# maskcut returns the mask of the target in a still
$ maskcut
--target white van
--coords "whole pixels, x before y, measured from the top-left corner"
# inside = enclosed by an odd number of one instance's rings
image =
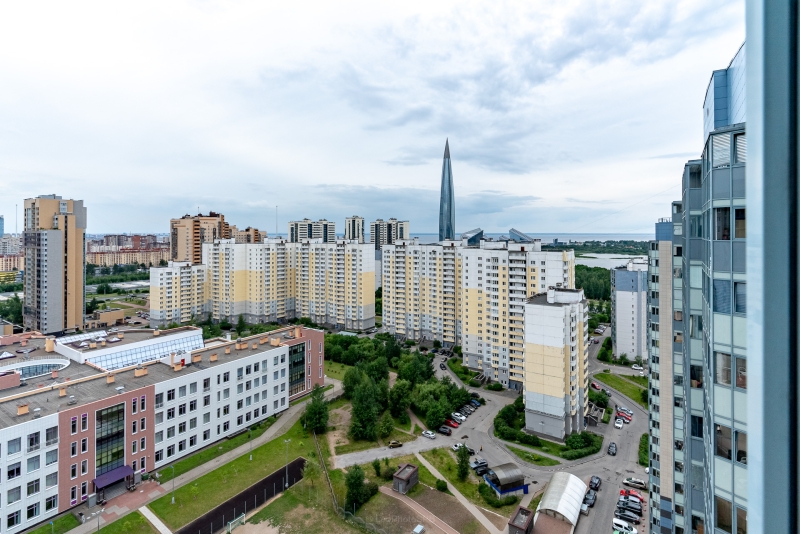
[[[628,534],[637,534],[637,530],[627,522],[613,517],[612,522],[613,531]]]

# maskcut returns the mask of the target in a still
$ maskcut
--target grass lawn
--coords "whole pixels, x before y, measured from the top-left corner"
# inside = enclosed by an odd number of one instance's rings
[[[346,444],[335,446],[335,452],[337,456],[380,447],[379,443],[377,441],[357,440]]]
[[[639,464],[645,467],[649,465],[649,438],[648,434],[643,434],[640,439],[639,450]]]
[[[306,433],[299,420],[284,434],[263,445],[253,449],[253,461],[249,461],[249,455],[245,454],[186,485],[175,490],[176,505],[170,504],[171,494],[166,494],[149,505],[152,511],[173,531],[178,529],[285,465],[287,457],[287,446],[283,440],[290,439],[288,446],[288,461],[301,456],[308,458],[317,456],[312,436]],[[190,488],[195,484],[200,489],[193,498]]]
[[[139,511],[135,511],[113,522],[99,530],[99,534],[128,534],[132,533],[147,534],[158,534],[158,532],[146,518]]]
[[[605,424],[609,424],[612,412],[612,411],[611,407],[606,407],[604,411],[604,414],[602,418],[602,422]]]
[[[408,422],[404,424],[400,422],[399,418],[393,417],[394,423],[394,427],[399,428],[408,432],[412,432],[411,428],[412,424],[409,417]]]
[[[550,458],[537,455],[532,453],[528,451],[509,446],[508,448],[515,454],[524,460],[528,462],[536,465],[545,466],[551,466],[558,465],[561,463],[556,460]]]
[[[532,499],[528,506],[528,509],[532,510],[535,512],[543,496],[544,491]]]
[[[67,514],[54,520],[52,527],[48,522],[36,529],[29,532],[28,534],[51,534],[52,531],[55,534],[63,534],[81,524],[79,521],[72,513],[67,513]]]
[[[457,357],[454,357],[447,360],[447,366],[465,383],[467,383],[475,376],[479,373],[475,372],[469,371],[469,369],[461,364],[461,359]]]
[[[174,476],[179,476],[189,471],[194,468],[218,457],[248,442],[250,437],[254,439],[260,436],[275,422],[275,418],[268,418],[255,430],[250,433],[244,433],[227,440],[217,443],[190,456],[184,458],[175,463]],[[160,482],[163,483],[173,478],[173,470],[168,466],[160,469]]]
[[[324,373],[329,377],[338,380],[343,380],[345,373],[353,366],[346,365],[342,363],[332,362],[326,360],[324,365],[325,367]]]
[[[260,523],[265,521],[275,526],[280,525],[282,532],[301,532],[311,534],[326,534],[330,532],[349,534],[359,534],[363,532],[342,519],[333,512],[331,507],[330,494],[324,481],[324,477],[320,477],[312,487],[305,481],[293,487],[249,519],[248,523]]]
[[[649,388],[648,380],[648,376],[628,375],[620,375],[625,379],[633,382],[645,389]]]
[[[620,392],[646,409],[648,408],[647,404],[641,400],[641,392],[646,390],[632,382],[612,373],[598,373],[592,376],[593,378],[606,384]]]
[[[388,444],[390,441],[395,440],[404,443],[417,439],[417,436],[413,435],[400,431],[394,428],[387,438],[382,438],[383,443]]]
[[[419,482],[435,489],[436,478],[427,468],[418,461],[415,455],[411,454],[410,455],[394,458],[389,461],[390,465],[395,466],[405,463],[410,463],[418,466],[418,470]],[[371,472],[374,476],[374,471],[370,465],[368,472],[365,467],[365,473]],[[391,485],[393,481],[384,481],[384,485]]]
[[[512,512],[516,509],[517,504],[506,506],[499,508],[493,508],[488,505],[478,491],[478,480],[472,471],[465,482],[460,481],[457,476],[457,468],[456,461],[446,448],[442,448],[419,453],[427,460],[446,478],[448,485],[456,488],[462,495],[475,504],[483,508],[491,510],[503,516],[510,516]]]

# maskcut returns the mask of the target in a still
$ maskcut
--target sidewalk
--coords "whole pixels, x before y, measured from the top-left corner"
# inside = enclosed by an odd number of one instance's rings
[[[394,491],[385,486],[380,486],[379,491],[384,494],[398,500],[422,516],[426,520],[430,522],[434,526],[447,534],[460,534],[446,523],[414,500],[404,495]]]
[[[498,530],[490,520],[470,501],[459,492],[452,484],[448,484],[448,488],[455,497],[491,534],[503,534],[502,531]],[[415,452],[415,455],[420,462],[436,477],[443,480],[447,480],[435,467],[419,454]]]
[[[148,514],[153,514],[146,508],[146,504],[173,490],[173,481],[171,480],[160,485],[153,482],[144,483],[138,487],[136,492],[123,494],[109,501],[105,506],[99,522],[101,528],[106,525],[135,510],[140,510],[147,519],[153,522]],[[193,481],[221,466],[245,454],[249,454],[251,447],[251,442],[247,443],[193,469],[175,478],[174,485],[176,489]],[[300,418],[305,406],[307,399],[286,409],[274,424],[260,436],[252,441],[252,447],[255,448],[273,439],[287,430]],[[89,534],[97,530],[98,521],[96,517],[92,519],[87,517],[86,522],[70,531],[69,534]],[[340,381],[326,377],[325,384],[334,384],[333,388],[325,392],[326,399],[342,393],[342,386]],[[162,528],[169,530],[156,518],[158,524],[153,523],[156,529],[165,534]],[[95,507],[95,512],[101,508]]]

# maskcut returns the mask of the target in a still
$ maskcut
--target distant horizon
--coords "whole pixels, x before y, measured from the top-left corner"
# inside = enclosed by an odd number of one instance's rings
[[[533,237],[543,236],[548,237],[573,236],[585,237],[598,236],[613,236],[603,240],[620,240],[612,238],[615,236],[631,236],[644,237],[643,241],[654,239],[655,233],[637,232],[522,232]],[[123,235],[145,235],[168,236],[169,232],[86,232],[86,236]],[[422,236],[438,235],[438,231],[432,231],[428,232],[413,232],[411,237]],[[507,235],[507,232],[484,232],[486,236],[492,237],[497,236]],[[281,233],[275,234],[267,231],[268,237],[285,236],[286,234]],[[336,236],[343,236],[344,232],[337,232]],[[456,232],[459,237],[463,232]],[[8,235],[14,235],[13,233],[7,232]]]

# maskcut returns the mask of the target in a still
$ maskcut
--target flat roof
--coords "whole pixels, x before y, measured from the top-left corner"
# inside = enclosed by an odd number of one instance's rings
[[[399,478],[405,480],[413,474],[418,469],[416,465],[410,464],[405,464],[400,466],[399,470],[394,474],[394,477]]]
[[[23,380],[19,386],[0,391],[0,430],[34,419],[34,409],[39,408],[39,416],[47,416],[67,408],[70,396],[77,402],[69,407],[87,404],[115,395],[117,387],[124,387],[126,393],[171,379],[211,368],[252,355],[266,352],[293,344],[294,340],[303,339],[304,328],[291,325],[284,328],[246,338],[234,339],[215,338],[207,341],[203,348],[191,351],[191,356],[200,355],[201,361],[193,364],[190,357],[185,357],[186,365],[179,371],[175,371],[172,366],[159,360],[145,363],[147,375],[135,377],[136,365],[113,371],[105,371],[91,364],[82,364],[55,352],[45,352],[45,337],[29,339],[25,348],[18,343],[2,347],[2,352],[10,352],[15,357],[0,360],[0,372],[15,365],[27,363],[33,365],[38,361],[58,361],[69,365],[58,371],[56,379],[49,372],[44,375]],[[154,336],[152,330],[121,330],[127,343],[149,339],[161,341],[189,329],[200,330],[193,327],[182,327],[161,332],[159,336]],[[17,406],[21,404],[28,404],[29,414],[17,415]],[[59,389],[67,385],[67,396],[59,396]],[[109,375],[114,375],[114,382],[108,384],[105,378]],[[294,337],[296,327],[300,329],[300,337]],[[217,361],[210,361],[212,353],[217,355]],[[121,342],[114,347],[125,347]],[[278,345],[272,345],[273,338]]]

